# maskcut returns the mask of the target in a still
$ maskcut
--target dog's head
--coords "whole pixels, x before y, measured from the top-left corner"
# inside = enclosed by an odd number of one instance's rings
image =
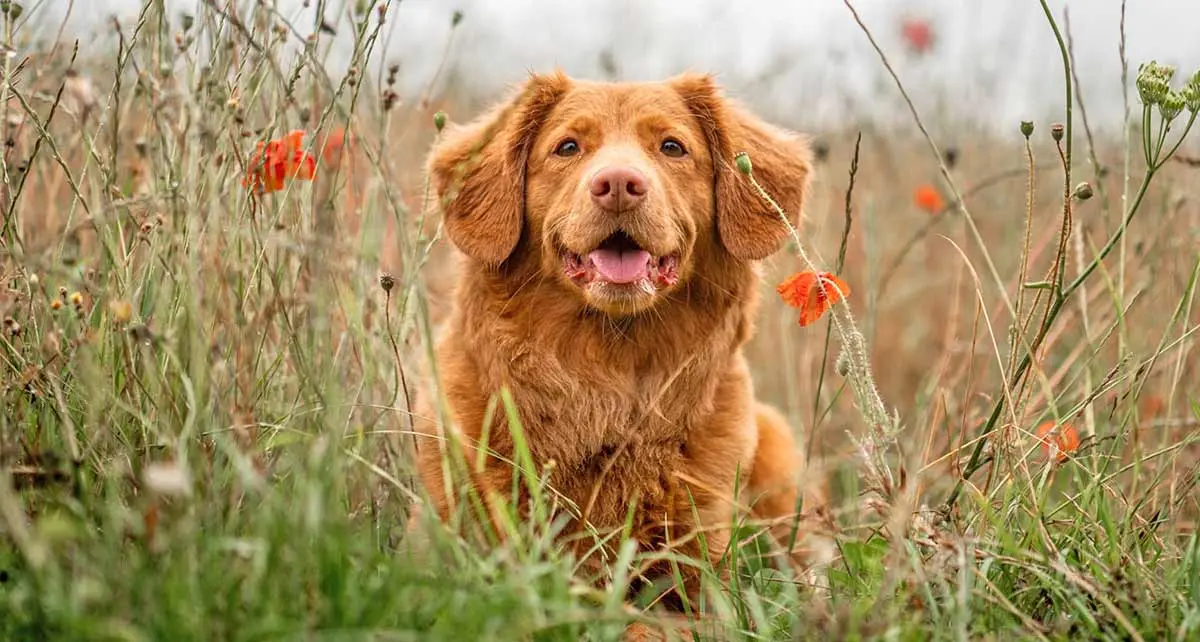
[[[735,165],[735,155],[745,151],[753,160],[754,176],[794,222],[798,219],[810,172],[809,149],[800,137],[771,126],[724,97],[709,76],[687,74],[659,83],[601,83],[576,81],[560,73],[532,76],[514,96],[469,125],[449,128],[430,155],[429,174],[442,207],[447,235],[475,264],[468,269],[502,270],[513,264],[533,265],[545,277],[592,308],[617,316],[643,311],[692,279],[713,279],[718,267],[761,259],[778,250],[788,233],[786,225]]]

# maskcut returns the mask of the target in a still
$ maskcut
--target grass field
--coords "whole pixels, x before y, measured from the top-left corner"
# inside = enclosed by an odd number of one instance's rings
[[[406,546],[407,517],[422,495],[411,474],[408,391],[420,384],[430,339],[446,308],[453,263],[426,201],[421,167],[439,109],[464,120],[486,99],[461,86],[421,96],[396,96],[379,43],[388,6],[369,0],[348,11],[356,30],[351,73],[333,78],[324,71],[325,39],[253,2],[233,15],[216,2],[185,18],[148,1],[138,20],[109,25],[112,57],[81,60],[68,42],[26,42],[27,16],[4,0],[2,36],[16,53],[3,59],[0,297],[0,638],[15,640],[610,640],[631,621],[656,617],[622,598],[645,559],[628,546],[602,578],[590,576],[553,543],[553,518],[515,526],[503,548],[451,537],[430,523],[415,526],[429,543],[416,555]],[[1187,136],[1200,105],[1200,77],[1181,69],[1163,97],[1159,79],[1130,60],[1128,138],[1093,139],[1081,96],[1071,96],[1060,137],[1048,121],[1001,137],[965,122],[933,147],[916,126],[811,132],[822,152],[799,240],[818,268],[838,270],[852,287],[849,308],[804,329],[774,294],[774,284],[805,266],[792,246],[766,263],[759,334],[749,350],[760,396],[785,408],[832,485],[838,554],[821,587],[761,554],[763,541],[749,528],[731,557],[739,572],[707,586],[701,639],[1059,639],[1200,640],[1200,400],[1196,289],[1200,263],[1200,165]],[[298,129],[317,169],[264,194],[246,182],[258,142],[281,139]]]

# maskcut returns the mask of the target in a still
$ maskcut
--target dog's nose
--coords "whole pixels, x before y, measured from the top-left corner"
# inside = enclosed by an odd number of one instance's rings
[[[626,166],[615,166],[602,169],[591,178],[590,189],[593,201],[604,210],[614,213],[619,213],[635,207],[647,194],[647,181],[645,175],[636,169]]]

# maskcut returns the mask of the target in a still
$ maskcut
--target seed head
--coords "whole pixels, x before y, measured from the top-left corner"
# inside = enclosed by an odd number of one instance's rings
[[[443,111],[439,111],[434,114],[433,120],[436,130],[440,133],[444,128],[446,124],[447,120],[447,114]]]
[[[735,163],[739,172],[747,176],[750,176],[752,172],[752,165],[751,160],[748,154],[742,151],[735,156]]]
[[[385,273],[380,275],[379,280],[380,285],[385,292],[388,293],[392,290],[395,284],[394,276]]]
[[[846,351],[842,351],[838,356],[835,363],[835,369],[839,376],[846,377],[850,371],[850,358]]]
[[[1159,104],[1159,108],[1162,118],[1167,121],[1170,121],[1180,114],[1183,110],[1188,105],[1188,101],[1182,91],[1169,91],[1166,96]]]
[[[1200,71],[1197,71],[1183,88],[1181,94],[1185,101],[1189,111],[1193,113],[1200,111]]]
[[[1094,194],[1093,189],[1089,182],[1085,181],[1077,185],[1074,191],[1074,197],[1080,201],[1085,201],[1091,198]]]
[[[60,286],[58,290],[59,295],[61,299],[66,300],[67,296],[68,293],[66,288],[62,286]]]
[[[1155,60],[1140,66],[1136,82],[1140,98],[1144,105],[1150,106],[1161,103],[1167,96],[1170,91],[1170,81],[1175,72],[1175,67],[1168,65],[1159,65]]]
[[[1021,121],[1020,126],[1020,130],[1023,136],[1028,139],[1032,135],[1034,131],[1034,125],[1032,121]]]
[[[1051,135],[1054,141],[1058,142],[1061,141],[1064,135],[1065,129],[1064,125],[1060,123],[1054,123],[1051,128]]]
[[[13,21],[17,20],[23,13],[23,9],[22,5],[14,2],[9,6],[8,12],[10,16]]]

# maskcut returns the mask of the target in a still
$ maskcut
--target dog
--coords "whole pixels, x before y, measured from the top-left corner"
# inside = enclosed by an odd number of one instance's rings
[[[504,519],[502,503],[513,496],[514,466],[526,461],[569,517],[562,538],[581,558],[598,549],[595,538],[565,537],[582,532],[608,534],[632,526],[630,534],[644,550],[668,549],[719,564],[730,542],[734,512],[746,507],[784,540],[798,508],[798,480],[804,467],[788,423],[778,411],[757,401],[742,347],[753,334],[760,279],[758,262],[780,249],[799,217],[813,168],[806,138],[767,123],[725,95],[710,75],[687,73],[654,83],[584,82],[557,72],[532,76],[512,95],[469,124],[448,126],[431,150],[426,167],[448,239],[462,254],[452,308],[436,347],[436,365],[448,414],[446,424],[431,420],[433,403],[426,400],[417,428],[417,469],[433,509],[446,521],[473,495],[496,524]],[[741,151],[750,155],[755,179],[787,215],[783,220],[734,161]],[[696,595],[699,573],[681,569],[686,595]],[[519,420],[513,426],[496,394],[505,389]],[[519,511],[525,509],[538,484],[520,484]],[[819,491],[805,487],[805,513],[820,505]]]

